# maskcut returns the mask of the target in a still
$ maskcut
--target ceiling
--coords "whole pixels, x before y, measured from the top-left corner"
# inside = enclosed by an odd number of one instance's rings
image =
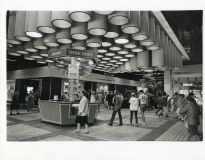
[[[185,61],[184,64],[198,64],[202,63],[202,11],[162,11],[162,12],[166,19],[169,24],[178,38],[182,45],[186,47],[187,51],[190,51],[189,55],[191,59],[190,61]],[[37,63],[34,61],[25,60],[22,55],[18,57],[9,55],[7,55],[7,71],[20,69],[27,68],[31,68],[36,67],[45,66],[48,64],[41,64]],[[138,80],[142,78],[145,74],[149,74],[146,72],[133,72],[129,73],[120,73],[114,74],[114,76],[127,79]],[[94,73],[105,74],[105,72],[97,70],[93,70]],[[163,80],[163,72],[161,72],[162,74],[157,74],[159,78],[159,80]],[[99,57],[100,61],[108,61],[103,59]],[[107,57],[102,57],[104,58],[110,58],[108,55]],[[102,54],[104,53],[98,53],[100,54],[98,55]],[[8,21],[8,17],[7,15],[7,19]]]

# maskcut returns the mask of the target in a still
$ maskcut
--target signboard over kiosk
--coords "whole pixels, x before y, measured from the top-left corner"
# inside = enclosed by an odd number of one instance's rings
[[[93,59],[97,60],[97,52],[90,51],[88,50],[82,51],[74,49],[66,48],[62,49],[55,49],[51,51],[49,51],[49,57],[52,58],[67,57],[67,56],[70,57],[84,58],[87,59]]]

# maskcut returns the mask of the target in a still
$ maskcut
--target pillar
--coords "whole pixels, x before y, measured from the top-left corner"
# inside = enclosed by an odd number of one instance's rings
[[[172,70],[169,69],[169,70],[164,71],[164,90],[168,95],[172,96],[173,94],[172,79]]]

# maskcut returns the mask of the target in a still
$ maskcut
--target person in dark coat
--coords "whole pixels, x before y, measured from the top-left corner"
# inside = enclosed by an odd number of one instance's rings
[[[189,135],[188,140],[189,140],[194,136],[199,136],[198,130],[198,126],[200,123],[200,109],[196,102],[191,96],[187,96],[186,101],[185,105],[184,103],[184,108],[181,109],[179,113],[183,115],[185,114],[187,118],[188,129]]]
[[[111,92],[110,91],[106,97],[106,99],[108,103],[108,109],[112,108],[112,106],[113,96]]]
[[[12,102],[10,108],[10,115],[13,115],[12,110],[15,109],[17,110],[17,114],[19,114],[19,110],[18,112],[19,106],[19,100],[18,99],[19,91],[15,91],[12,97]]]

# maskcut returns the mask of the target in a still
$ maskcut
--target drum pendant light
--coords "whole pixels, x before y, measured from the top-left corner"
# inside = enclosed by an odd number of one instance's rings
[[[71,27],[71,21],[69,17],[69,12],[67,11],[52,11],[52,15],[51,20],[53,25],[59,28],[62,28],[63,29]]]
[[[56,35],[54,32],[53,34],[49,34],[43,39],[45,40],[43,40],[45,45],[51,47],[58,47],[59,45],[56,40]]]
[[[85,41],[75,41],[72,43],[72,47],[73,49],[84,50],[86,49],[86,45]]]
[[[145,40],[141,41],[140,42],[141,45],[145,46],[149,46],[154,45],[155,31],[155,21],[154,17],[150,15],[149,17],[148,30],[148,34],[149,38]]]
[[[105,47],[109,47],[113,44],[113,40],[110,38],[102,37],[102,46]]]
[[[25,31],[26,14],[26,11],[18,11],[16,12],[16,16],[15,31],[15,35],[16,39],[20,40],[21,41],[28,41],[32,40],[30,38],[26,36]]]
[[[129,12],[127,11],[114,11],[113,13],[108,15],[108,19],[111,24],[116,25],[124,25],[128,23],[129,21]]]
[[[125,55],[129,53],[129,50],[125,48],[122,48],[121,50],[117,52],[117,53],[121,55]]]
[[[37,20],[38,12],[36,11],[27,11],[26,14],[25,30],[26,35],[33,38],[38,38],[42,37],[42,35],[37,29]]]
[[[29,55],[24,55],[24,59],[27,60],[34,61],[36,59],[34,58],[33,58]]]
[[[141,69],[148,68],[149,68],[150,64],[149,66],[149,55],[148,51],[143,51],[145,52],[141,52],[137,53],[137,59],[136,64],[138,68],[143,68]]]
[[[136,41],[132,40],[131,41],[125,44],[124,47],[124,48],[131,49],[138,47],[137,46]]]
[[[138,46],[138,47],[131,49],[131,52],[138,53],[138,52],[142,52],[143,51],[143,47],[142,46]]]
[[[68,44],[72,43],[72,39],[70,33],[70,28],[68,29],[63,29],[56,33],[56,39],[59,43]]]
[[[125,34],[126,33],[121,33],[119,36],[114,39],[115,43],[121,44],[125,44],[129,42],[129,35]]]
[[[22,46],[24,45],[18,45],[16,48],[16,52],[22,54],[29,54],[29,52],[24,50],[26,49]]]
[[[107,16],[98,14],[96,12],[95,14],[94,12],[93,17],[88,23],[88,31],[91,35],[102,36],[100,35],[105,35],[107,31]]]
[[[107,32],[104,36],[104,37],[111,38],[115,38],[119,36],[120,30],[120,26],[113,25],[109,23],[108,22],[108,27]]]
[[[134,53],[130,53],[124,56],[127,58],[131,58],[136,56],[135,55]]]
[[[157,50],[153,50],[152,53],[152,67],[153,67],[157,68],[164,67],[164,53],[163,49],[159,49]]]
[[[148,11],[140,11],[140,32],[137,33],[132,35],[133,39],[136,40],[140,41],[144,40],[148,38],[149,28],[149,20]]]
[[[124,33],[129,34],[134,34],[138,32],[139,32],[140,28],[140,12],[138,11],[130,11],[129,14],[129,19],[130,19],[128,24],[126,24],[122,26],[121,25],[121,29]]]
[[[21,55],[19,52],[18,54],[14,48],[10,48],[8,51],[8,54],[13,56],[20,57]]]
[[[69,17],[70,15],[70,17],[73,21],[80,22],[87,22],[91,19],[92,15],[92,12],[90,11],[71,11]]]
[[[42,50],[40,53],[41,56],[44,57],[48,57],[48,51],[46,51]]]
[[[106,53],[107,52],[107,48],[103,47],[101,47],[98,49],[98,53]]]
[[[71,48],[71,44],[64,44],[60,46],[59,49],[62,49],[69,48],[67,49]]]
[[[117,54],[110,52],[109,52],[105,54],[106,56],[111,57],[115,56]]]
[[[160,25],[156,23],[155,26],[155,34],[154,43],[156,44],[147,47],[148,50],[156,50],[160,48]]]
[[[41,54],[38,53],[34,53],[30,54],[30,57],[33,58],[38,59],[42,59],[43,57],[39,55]]]
[[[112,13],[114,11],[95,11],[96,13],[104,15],[108,15]]]
[[[93,36],[89,37],[86,41],[87,46],[97,48],[95,47],[100,47],[102,43],[101,37],[97,36]]]
[[[16,39],[14,36],[15,29],[15,25],[16,17],[15,15],[9,15],[8,31],[7,34],[7,42],[10,44],[21,44],[21,42],[17,40]]]
[[[71,36],[73,39],[80,40],[86,40],[88,38],[87,27],[87,23],[81,23],[73,22],[71,29]]]
[[[25,50],[29,52],[37,52],[38,50],[34,48],[33,43],[32,41],[28,41],[30,42],[26,42],[24,45]]]
[[[52,24],[51,25],[51,20],[52,12],[50,11],[38,11],[37,27],[38,30],[44,33],[50,34],[55,32],[55,30]]]
[[[117,51],[121,50],[121,46],[118,44],[114,44],[108,49],[112,51]]]
[[[35,40],[34,40],[33,44],[34,48],[41,50],[47,50],[48,48],[48,47],[44,45],[43,38],[39,38]]]

